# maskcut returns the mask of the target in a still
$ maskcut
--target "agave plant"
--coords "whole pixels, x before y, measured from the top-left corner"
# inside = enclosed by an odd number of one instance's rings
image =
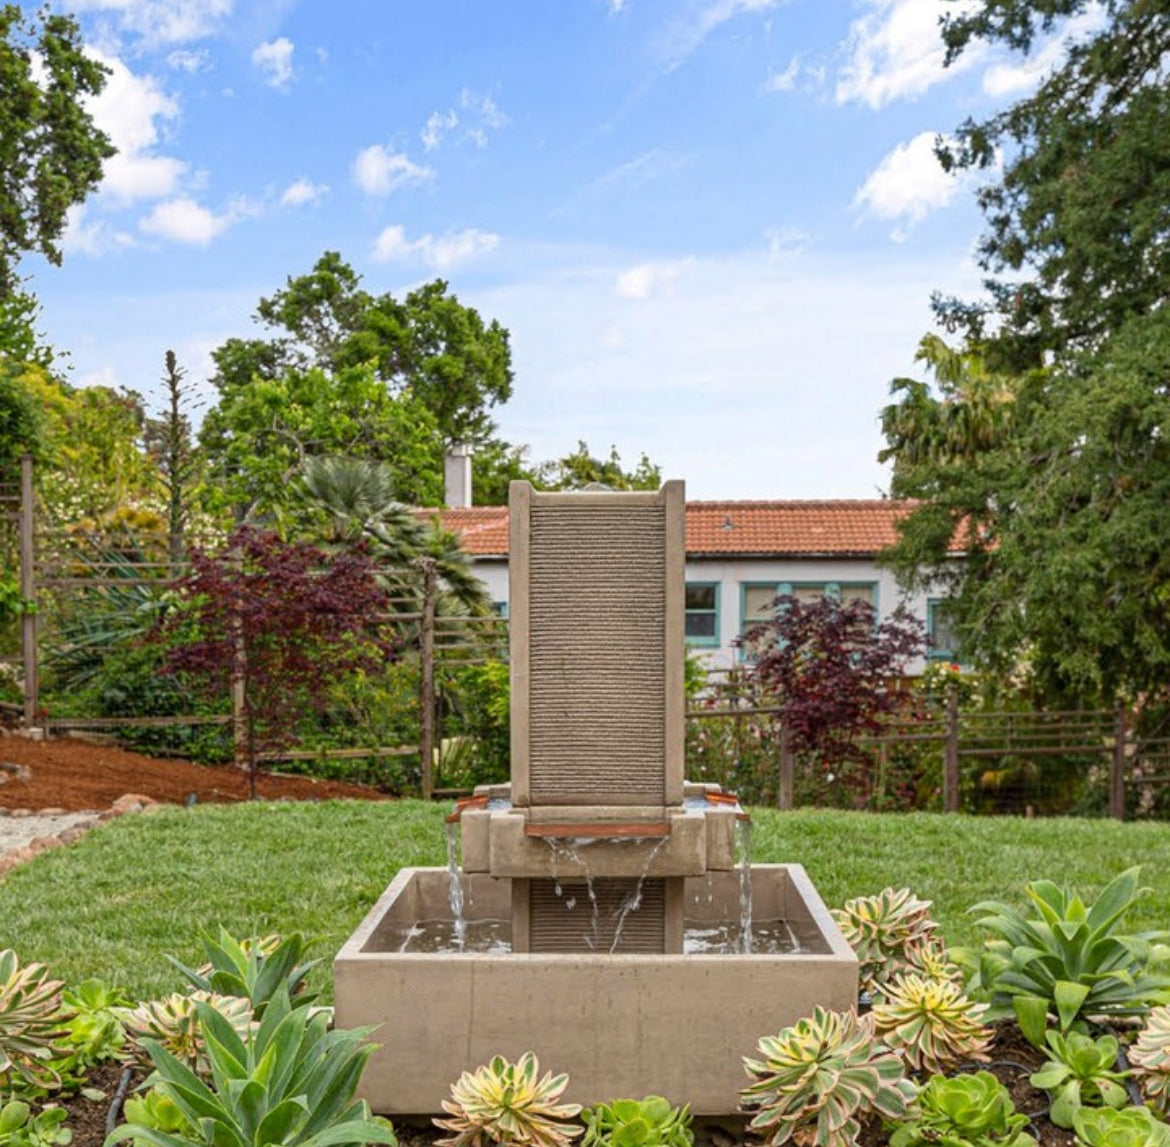
[[[15,951],[0,951],[0,1088],[9,1089],[15,1084],[41,1089],[57,1085],[59,1078],[52,1061],[66,1054],[60,1044],[68,1014],[62,1011],[61,982],[49,979],[45,965],[34,963],[22,967]]]
[[[841,909],[832,912],[845,938],[858,956],[861,991],[876,992],[895,975],[918,967],[922,952],[927,948],[937,927],[929,913],[931,902],[917,899],[908,888],[897,889],[887,888],[875,896],[860,897],[847,901]]]
[[[1147,1017],[1145,1025],[1128,1051],[1128,1056],[1137,1082],[1145,1098],[1156,1110],[1164,1115],[1170,1112],[1170,1006],[1160,1006],[1152,1009]]]
[[[254,1018],[260,1019],[269,1001],[279,986],[283,984],[296,1006],[309,1005],[317,995],[305,991],[304,977],[319,961],[303,961],[306,944],[299,932],[283,938],[275,934],[259,938],[235,939],[221,926],[216,937],[202,936],[207,962],[198,969],[188,968],[172,956],[167,957],[197,989],[210,993],[247,999],[252,1007]]]
[[[1077,895],[1048,881],[1033,881],[1026,890],[1039,915],[1030,917],[1005,904],[989,900],[975,905],[968,911],[983,914],[978,922],[996,936],[985,943],[974,985],[992,993],[991,1020],[1014,1014],[1026,1038],[1042,1047],[1049,1014],[1054,1012],[1063,1032],[1082,1022],[1085,1015],[1143,1015],[1151,1004],[1170,1002],[1170,976],[1150,974],[1146,968],[1157,951],[1153,946],[1170,936],[1164,931],[1125,935],[1116,932],[1121,917],[1142,893],[1138,886],[1140,867],[1128,869],[1109,883],[1090,907]]]
[[[1034,1147],[1037,1141],[1025,1129],[1029,1117],[1016,1111],[1007,1090],[989,1071],[952,1077],[932,1076],[920,1093],[912,1111],[899,1125],[890,1138],[890,1147]]]
[[[366,1041],[371,1029],[329,1030],[326,1015],[293,1006],[284,988],[275,991],[262,1021],[241,1033],[221,1012],[202,999],[194,1002],[197,1023],[206,1035],[207,1079],[203,1078],[152,1038],[142,1041],[155,1067],[157,1091],[174,1104],[188,1129],[167,1133],[147,1123],[130,1122],[116,1129],[105,1142],[111,1147],[124,1139],[142,1140],[155,1147],[204,1147],[208,1144],[265,1147],[359,1147],[366,1144],[397,1145],[390,1123],[372,1116],[365,1101],[353,1099],[364,1067],[375,1046]],[[147,1115],[151,1120],[163,1114],[157,1110]]]
[[[1161,1123],[1148,1108],[1129,1107],[1121,1109],[1084,1107],[1075,1115],[1074,1126],[1078,1143],[1086,1147],[1170,1147],[1170,1127]]]
[[[926,978],[915,973],[907,973],[886,984],[872,1011],[877,1035],[892,1050],[899,1054],[911,1070],[942,1074],[961,1061],[987,1062],[986,1051],[993,1033],[980,1021],[988,1006],[970,1001],[960,986],[951,980]]]
[[[201,1004],[214,1009],[240,1034],[246,1033],[252,1023],[252,1010],[249,1000],[197,990],[189,995],[175,993],[163,999],[143,1002],[136,1007],[116,1009],[135,1053],[142,1062],[149,1062],[148,1041],[152,1041],[193,1069],[203,1069],[205,1045],[198,1009]]]
[[[600,1104],[583,1113],[586,1129],[581,1147],[691,1147],[694,1141],[689,1106],[673,1107],[664,1097],[650,1096],[640,1101],[626,1099]]]
[[[740,1093],[744,1108],[756,1111],[749,1128],[762,1134],[773,1147],[793,1139],[817,1143],[818,1147],[849,1147],[856,1141],[861,1117],[873,1111],[889,1119],[901,1118],[915,1093],[914,1085],[905,1078],[901,1058],[876,1042],[872,1016],[859,1018],[852,1012],[833,1012],[817,1007],[812,1017],[802,1019],[776,1036],[759,1040],[760,1059],[745,1058],[745,1068],[753,1082]]]
[[[1076,1032],[1065,1034],[1051,1030],[1045,1035],[1049,1046],[1049,1059],[1029,1080],[1034,1087],[1048,1091],[1051,1096],[1050,1119],[1057,1126],[1072,1129],[1075,1117],[1083,1105],[1119,1108],[1126,1105],[1129,1097],[1123,1082],[1131,1073],[1115,1071],[1119,1047],[1117,1039],[1109,1034],[1096,1039]]]
[[[464,1072],[452,1088],[452,1098],[441,1103],[449,1118],[435,1118],[435,1125],[454,1134],[437,1142],[442,1147],[484,1147],[493,1143],[531,1145],[535,1147],[564,1147],[583,1129],[566,1122],[581,1113],[580,1105],[559,1103],[568,1082],[567,1074],[553,1076],[550,1071],[538,1079],[539,1065],[535,1055],[528,1051],[514,1064],[499,1055],[473,1072]]]

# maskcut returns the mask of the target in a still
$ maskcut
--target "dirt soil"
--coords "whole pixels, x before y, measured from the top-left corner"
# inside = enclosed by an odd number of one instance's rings
[[[183,804],[194,794],[197,802],[237,802],[248,798],[247,778],[243,772],[231,766],[204,766],[187,762],[157,759],[117,748],[66,738],[37,742],[10,735],[0,737],[0,808],[40,810],[49,808],[69,812],[107,809],[122,794],[140,794],[161,802]],[[262,799],[320,800],[342,798],[375,800],[387,798],[371,788],[343,782],[261,773],[257,792]],[[24,768],[4,769],[4,763]]]

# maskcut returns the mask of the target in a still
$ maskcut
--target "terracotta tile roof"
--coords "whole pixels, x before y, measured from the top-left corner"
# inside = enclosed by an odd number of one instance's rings
[[[895,522],[909,510],[909,503],[886,500],[839,500],[831,501],[750,501],[688,502],[686,515],[687,555],[771,555],[794,556],[827,555],[872,555],[896,540]],[[442,525],[459,533],[467,550],[479,557],[506,557],[508,550],[508,523],[506,506],[442,510]]]

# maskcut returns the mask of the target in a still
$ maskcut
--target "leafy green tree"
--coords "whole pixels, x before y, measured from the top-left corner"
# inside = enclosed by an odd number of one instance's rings
[[[249,384],[223,387],[221,401],[207,414],[200,435],[212,476],[220,483],[230,503],[243,518],[268,515],[281,519],[288,510],[293,493],[290,485],[308,458],[352,454],[386,465],[399,500],[417,504],[439,504],[442,498],[442,442],[432,413],[409,392],[393,394],[367,364],[345,367],[332,374],[318,367],[291,367],[271,377],[256,376]]]
[[[905,521],[891,559],[904,581],[950,586],[952,617],[966,651],[999,670],[1027,660],[1041,689],[1078,700],[1102,702],[1156,693],[1170,684],[1170,587],[1163,505],[1170,486],[1166,382],[1170,368],[1170,332],[1164,306],[1170,263],[1170,96],[1162,64],[1170,47],[1170,9],[1141,0],[982,1],[943,20],[949,63],[983,43],[1028,53],[1042,36],[1066,30],[1067,20],[1099,9],[1100,16],[1034,93],[984,121],[969,120],[939,152],[944,167],[991,171],[1003,156],[1003,167],[977,194],[988,225],[979,249],[987,293],[981,301],[935,300],[940,318],[965,339],[957,351],[925,339],[920,356],[935,372],[935,384],[898,380],[882,418],[895,495],[922,500]]]
[[[593,457],[585,440],[579,440],[576,450],[556,461],[542,464],[536,471],[536,486],[550,490],[579,490],[591,484],[602,484],[614,490],[657,490],[661,484],[661,469],[643,453],[635,469],[626,470],[615,447],[611,447],[608,458]]]
[[[482,447],[494,442],[490,410],[511,396],[512,378],[508,332],[495,321],[486,324],[475,310],[460,303],[441,279],[415,289],[403,299],[366,292],[357,273],[334,252],[326,252],[307,275],[288,279],[285,287],[259,302],[256,317],[272,334],[268,338],[230,339],[213,353],[221,401],[209,417],[203,440],[225,479],[236,482],[235,496],[251,506],[263,506],[306,456],[347,453],[383,462],[395,469],[398,498],[420,504],[441,503],[443,447],[456,442]]]
[[[0,299],[16,289],[15,267],[23,252],[38,252],[54,264],[62,261],[58,241],[64,229],[67,209],[81,201],[100,182],[103,161],[115,153],[107,136],[96,127],[85,102],[102,91],[109,69],[84,53],[79,29],[72,17],[52,13],[47,7],[35,16],[26,15],[18,3],[0,5],[0,122],[5,126],[0,135]]]
[[[992,171],[1003,157],[1003,171],[977,193],[988,227],[978,248],[988,299],[972,302],[937,298],[935,307],[949,324],[975,342],[986,340],[995,360],[1017,370],[1095,347],[1131,319],[1163,306],[1170,269],[1170,229],[1166,224],[1170,190],[1170,93],[1163,64],[1170,49],[1170,13],[1164,3],[1140,0],[984,0],[943,19],[948,64],[985,43],[1027,53],[1039,37],[1062,28],[1067,19],[1103,9],[1105,19],[1069,47],[1065,59],[1032,94],[985,120],[968,119],[958,130],[955,144],[939,146],[944,168]]]

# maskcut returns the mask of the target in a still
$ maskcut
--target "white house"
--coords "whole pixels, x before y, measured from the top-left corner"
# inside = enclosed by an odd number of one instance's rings
[[[956,654],[939,609],[940,601],[926,594],[902,595],[891,572],[877,567],[875,556],[896,539],[896,521],[909,510],[905,503],[888,500],[850,500],[846,501],[760,501],[688,502],[686,510],[686,634],[689,647],[704,654],[710,668],[730,668],[742,657],[735,640],[755,622],[767,617],[769,605],[779,593],[811,598],[826,594],[868,600],[883,619],[901,603],[926,624],[933,646],[931,657],[953,659]],[[441,511],[442,525],[458,533],[499,610],[506,614],[508,598],[508,510],[501,507],[455,507]]]

